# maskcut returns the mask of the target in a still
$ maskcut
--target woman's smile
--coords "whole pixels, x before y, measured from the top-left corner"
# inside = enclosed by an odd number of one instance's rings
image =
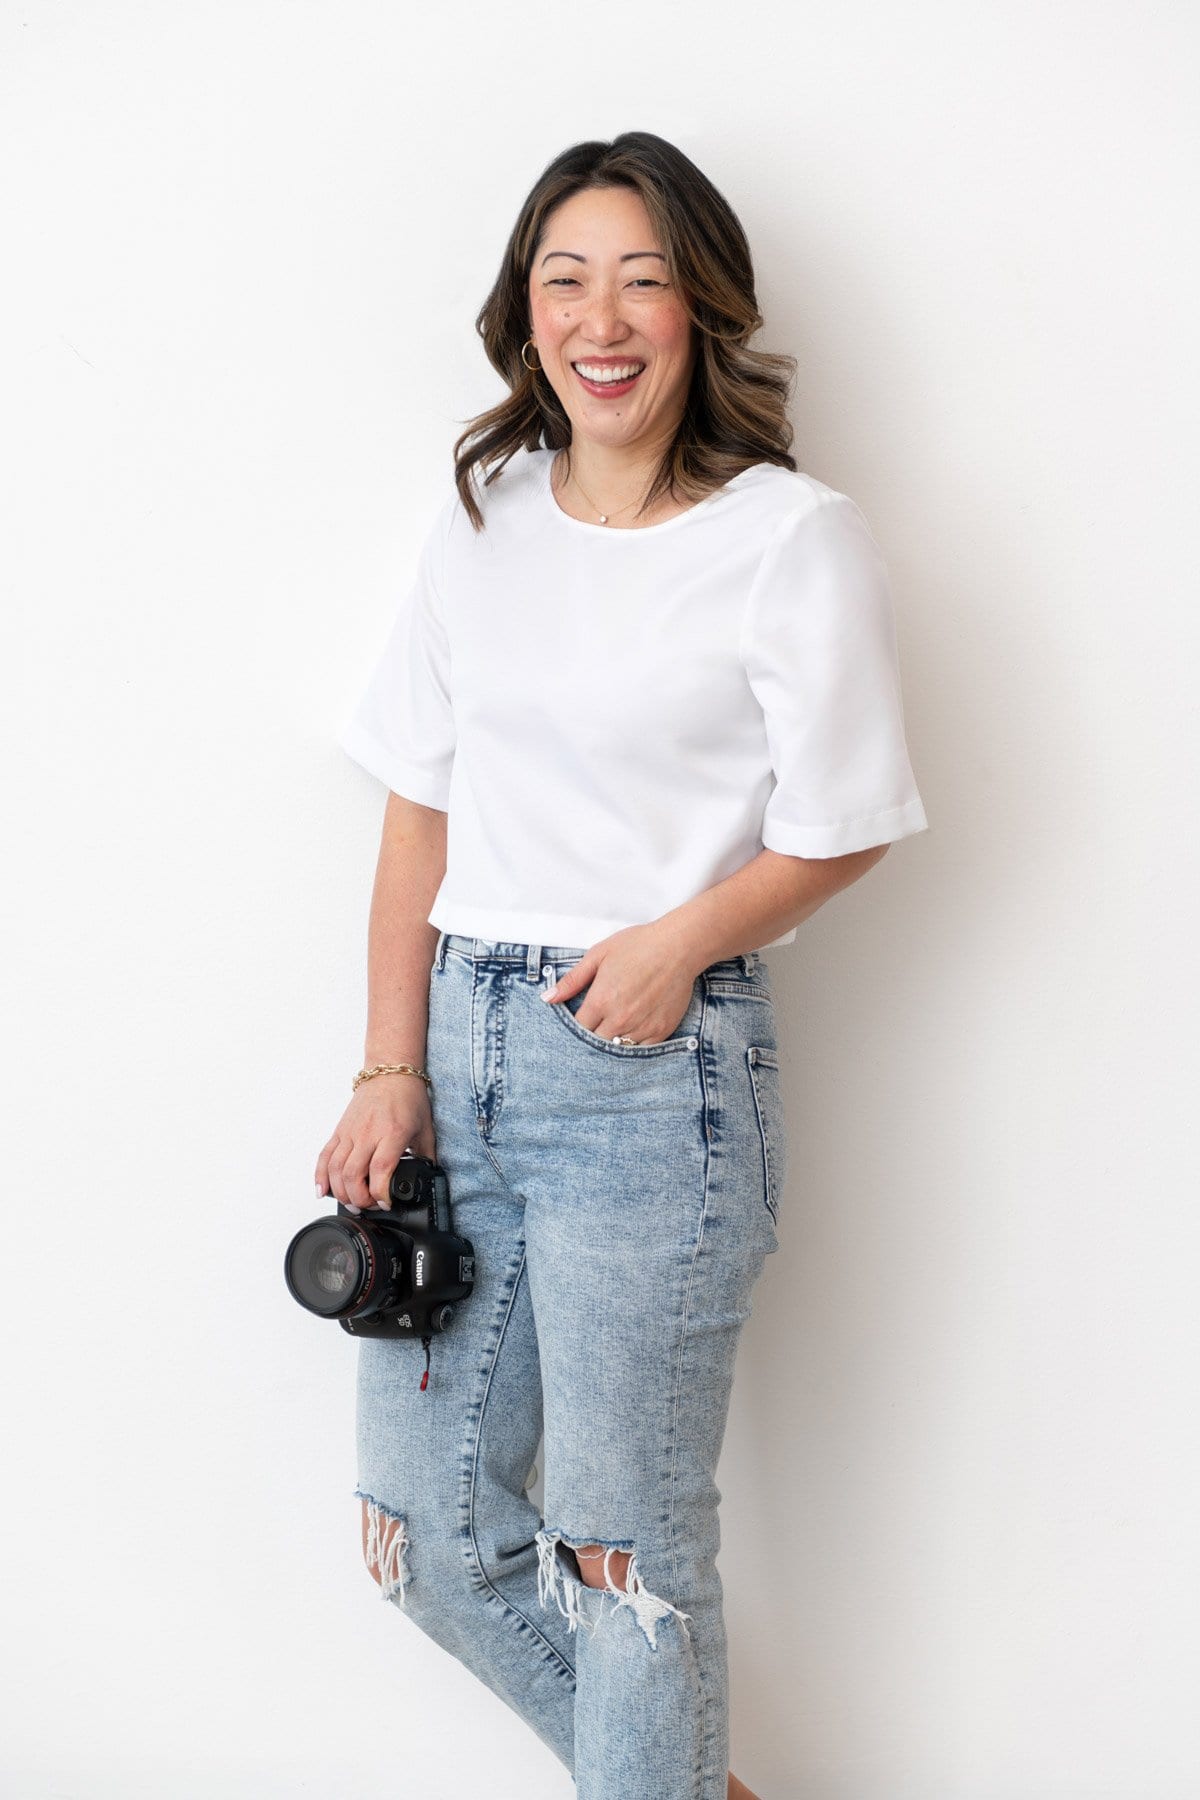
[[[647,365],[639,359],[590,358],[575,361],[571,365],[580,384],[586,391],[599,397],[606,398],[630,392]]]

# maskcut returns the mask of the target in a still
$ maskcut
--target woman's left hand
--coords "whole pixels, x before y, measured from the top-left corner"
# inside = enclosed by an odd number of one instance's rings
[[[668,950],[655,924],[624,928],[588,948],[582,958],[568,970],[541,997],[561,1003],[590,985],[590,992],[574,1016],[584,1028],[609,1039],[619,1035],[640,1044],[663,1042],[676,1031],[689,1006],[697,973]]]

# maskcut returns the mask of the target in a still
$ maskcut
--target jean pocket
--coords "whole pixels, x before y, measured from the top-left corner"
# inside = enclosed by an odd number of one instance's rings
[[[745,1053],[756,1114],[762,1155],[764,1199],[773,1221],[777,1221],[779,1201],[786,1181],[788,1152],[780,1070],[777,1051],[773,1046],[750,1045]]]
[[[699,1049],[699,1040],[697,1035],[702,999],[698,982],[695,987],[686,1012],[670,1038],[661,1041],[633,1044],[618,1044],[582,1025],[575,1015],[584,1002],[590,990],[590,983],[582,991],[563,1000],[548,1003],[547,1009],[572,1037],[594,1049],[616,1058],[636,1060]]]

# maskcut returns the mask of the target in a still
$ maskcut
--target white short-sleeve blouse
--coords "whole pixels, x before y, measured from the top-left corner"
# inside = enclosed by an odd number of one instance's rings
[[[518,452],[480,497],[487,529],[475,534],[452,485],[421,551],[415,575],[359,700],[338,734],[344,750],[399,795],[447,812],[447,867],[428,917],[438,929],[496,940],[586,947],[621,927],[651,921],[736,871],[764,848],[802,858],[832,858],[928,829],[906,746],[894,613],[886,565],[857,504],[813,477],[760,462],[687,511],[655,526],[628,530],[574,520],[560,508],[550,485],[551,451]],[[793,942],[794,929],[761,948]]]

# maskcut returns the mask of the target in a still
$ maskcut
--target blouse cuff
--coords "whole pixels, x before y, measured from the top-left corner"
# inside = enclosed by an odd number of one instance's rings
[[[444,812],[449,810],[450,772],[429,770],[400,758],[352,719],[339,732],[337,741],[350,757],[399,796]]]
[[[917,797],[898,807],[835,824],[819,826],[800,826],[764,819],[761,835],[763,846],[779,853],[805,858],[832,858],[898,840],[928,828],[923,802]]]

